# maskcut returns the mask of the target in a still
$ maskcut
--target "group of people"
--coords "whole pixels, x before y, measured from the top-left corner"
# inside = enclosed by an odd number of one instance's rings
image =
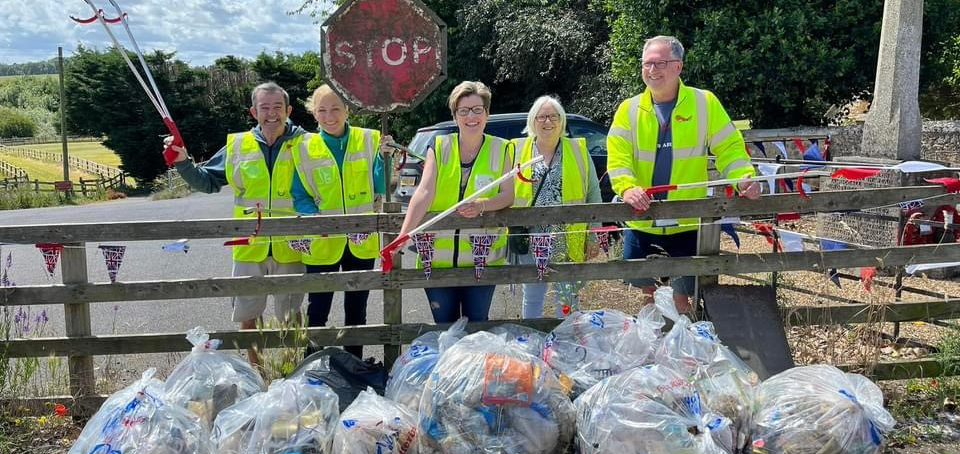
[[[252,89],[250,113],[258,123],[250,131],[228,134],[225,146],[203,165],[194,164],[183,147],[173,147],[178,153],[174,165],[185,181],[198,191],[212,193],[229,184],[234,192],[234,216],[256,216],[255,207],[265,216],[375,213],[386,187],[383,154],[390,152],[391,136],[348,124],[349,108],[327,84],[316,89],[305,104],[318,123],[318,133],[309,133],[287,119],[293,108],[285,89],[269,81]],[[481,82],[467,81],[455,86],[447,101],[459,132],[438,136],[426,154],[421,180],[409,203],[400,234],[408,233],[420,224],[427,212],[445,211],[512,170],[516,164],[542,155],[543,160],[522,170],[525,183],[507,179],[459,207],[456,213],[468,218],[509,207],[544,206],[601,202],[598,176],[583,139],[566,137],[566,111],[557,99],[545,95],[535,100],[528,114],[524,138],[507,140],[483,133],[491,110],[492,92]],[[708,152],[716,156],[716,167],[727,179],[755,176],[742,137],[713,93],[686,86],[681,81],[684,48],[675,37],[659,36],[645,42],[641,72],[647,89],[619,105],[607,138],[608,170],[614,191],[633,208],[646,211],[652,199],[674,200],[706,197],[704,186],[650,195],[644,189],[649,186],[707,181]],[[295,249],[288,240],[296,238],[254,236],[247,245],[233,246],[233,276],[372,270],[381,245],[378,233],[310,237],[309,250]],[[497,227],[436,232],[432,262],[434,268],[475,267],[471,235],[492,235],[486,262],[490,266],[534,263],[532,252],[516,248],[508,255],[508,228]],[[696,254],[699,218],[693,217],[674,220],[630,221],[624,237],[624,258],[644,258],[655,252],[684,257]],[[452,322],[462,316],[474,321],[487,319],[495,284],[424,289],[436,323]],[[557,233],[552,257],[566,261],[583,261],[598,255],[597,239],[586,223],[531,226],[529,233]],[[232,318],[244,329],[253,329],[266,306],[266,295],[234,297]],[[345,325],[365,325],[368,291],[346,291],[344,299]],[[309,293],[306,325],[325,326],[334,294],[329,292]],[[523,318],[542,317],[547,283],[523,284]],[[299,317],[303,294],[274,295],[276,316],[284,321]],[[692,277],[674,278],[675,301],[680,311],[691,311]],[[579,282],[554,283],[558,298],[557,317],[564,305],[576,305]],[[759,184],[745,181],[736,186],[742,196],[759,197]],[[651,279],[627,279],[652,298],[655,282]],[[344,349],[360,357],[363,346],[348,346]],[[257,353],[250,350],[251,362],[258,363]]]

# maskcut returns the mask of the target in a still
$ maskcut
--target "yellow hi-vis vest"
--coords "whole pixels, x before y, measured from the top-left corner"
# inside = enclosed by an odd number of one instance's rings
[[[724,178],[737,178],[755,175],[741,135],[714,94],[708,91],[685,86],[681,81],[676,105],[671,115],[673,157],[670,184],[678,184],[708,181],[708,151],[716,155],[716,166]],[[652,185],[652,181],[659,127],[649,88],[641,94],[623,101],[617,110],[607,137],[608,156],[607,169],[615,192],[622,196],[627,189],[638,186],[646,188]],[[653,234],[671,234],[698,229],[699,217],[677,219],[679,226],[655,227],[653,221],[627,221],[629,227]],[[666,200],[705,198],[708,191],[705,187],[671,190]]]
[[[588,158],[585,139],[581,138],[573,139],[562,137],[560,142],[562,151],[561,167],[562,175],[561,191],[562,204],[577,204],[586,202],[587,187]],[[566,239],[568,254],[571,260],[578,262],[583,262],[585,255],[585,245],[587,222],[566,225]],[[531,205],[535,187],[539,182],[529,183],[517,180],[515,184],[515,196],[514,207],[526,207]],[[523,163],[533,158],[533,149],[534,141],[527,138],[513,139],[518,153],[517,162]],[[520,170],[527,179],[532,179],[532,165]]]
[[[461,229],[455,244],[455,230],[436,231],[432,268],[474,267],[474,258],[470,234],[494,235],[486,263],[493,266],[505,264],[506,258],[506,247],[507,243],[506,228],[493,227],[480,229]],[[434,199],[428,211],[439,212],[451,207],[460,201],[459,193],[461,185],[461,163],[459,150],[458,133],[436,137],[433,150],[437,167],[436,185],[434,189]],[[484,142],[474,161],[464,193],[464,198],[503,175],[504,165],[511,165],[513,161],[509,141],[489,135],[485,135]],[[481,193],[480,197],[487,198],[494,196],[499,192],[499,185]],[[417,264],[418,268],[423,268],[418,256]]]
[[[326,145],[321,134],[306,134],[293,155],[298,175],[306,190],[314,200],[321,215],[363,214],[374,212],[374,192],[373,169],[380,139],[379,131],[350,126],[342,169],[338,168],[335,157]],[[370,236],[359,244],[348,241],[345,234],[333,234],[326,236],[308,236],[311,240],[310,253],[302,256],[303,263],[313,265],[329,265],[341,261],[345,245],[355,257],[366,259],[377,258],[380,246],[380,235],[376,232],[370,232]]]
[[[226,177],[235,194],[234,205],[234,218],[256,217],[257,213],[244,214],[244,209],[256,207],[258,202],[265,211],[261,214],[265,217],[286,216],[294,215],[293,201],[290,192],[294,170],[291,151],[300,140],[301,136],[290,138],[284,142],[274,163],[272,172],[268,172],[265,158],[253,133],[248,132],[228,134],[225,164]],[[301,253],[289,247],[287,240],[292,237],[280,236],[256,236],[251,238],[249,245],[233,246],[233,260],[244,262],[262,262],[270,253],[278,263],[290,263],[299,262]]]

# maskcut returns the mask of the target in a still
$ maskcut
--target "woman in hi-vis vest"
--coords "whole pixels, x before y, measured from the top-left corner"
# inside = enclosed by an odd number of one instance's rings
[[[448,98],[448,105],[460,132],[437,137],[433,146],[428,151],[421,181],[411,198],[400,234],[405,234],[420,224],[427,212],[438,212],[449,208],[511,170],[514,162],[508,140],[484,134],[491,103],[491,91],[482,82],[466,81],[456,86]],[[474,259],[471,239],[483,235],[491,242],[486,262],[490,266],[504,265],[506,259],[506,228],[493,227],[484,229],[464,229],[434,232],[432,268],[474,268]],[[495,284],[424,289],[435,321],[439,323],[452,322],[465,315],[471,321],[487,321]],[[486,211],[498,210],[512,205],[514,198],[514,179],[508,180],[484,192],[480,197],[458,209],[459,215],[470,218],[482,215]],[[422,266],[418,257],[418,268]]]
[[[515,186],[515,207],[546,206],[591,203],[598,203],[602,201],[595,167],[583,138],[566,138],[566,112],[557,99],[549,96],[542,96],[536,100],[528,113],[525,138],[514,139],[516,162],[525,162],[542,155],[544,160],[521,170],[524,176],[533,183],[518,182]],[[588,232],[588,223],[537,225],[529,226],[529,234],[550,234],[554,235],[551,261],[570,261],[579,262],[595,257],[599,250],[596,240],[596,234]],[[539,318],[543,316],[544,303],[548,282],[524,283],[522,318]],[[577,310],[582,282],[557,282],[553,284],[556,296],[555,313],[558,318],[564,315],[563,307],[567,306],[571,311]],[[536,263],[526,238],[511,238],[510,244],[515,263],[529,265]]]
[[[327,85],[321,85],[307,100],[306,107],[318,122],[319,132],[306,135],[293,154],[296,170],[291,190],[296,211],[300,213],[331,215],[374,213],[376,195],[384,193],[384,163],[378,151],[381,143],[380,132],[347,124],[348,108],[335,92]],[[309,235],[308,252],[302,252],[302,259],[308,273],[372,270],[380,247],[380,234],[376,232],[353,232],[349,234]],[[344,291],[345,326],[366,325],[366,310],[369,291]],[[325,326],[330,312],[333,296],[332,292],[309,293],[307,313],[309,326]],[[362,358],[362,346],[345,346],[346,351]],[[311,345],[307,350],[307,356],[314,350]]]

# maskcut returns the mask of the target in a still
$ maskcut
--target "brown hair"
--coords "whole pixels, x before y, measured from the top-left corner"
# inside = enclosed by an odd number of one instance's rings
[[[448,99],[448,104],[452,116],[456,118],[457,105],[460,99],[473,95],[481,97],[485,109],[489,114],[492,94],[490,90],[484,83],[477,81],[464,81],[457,85],[452,91]]]

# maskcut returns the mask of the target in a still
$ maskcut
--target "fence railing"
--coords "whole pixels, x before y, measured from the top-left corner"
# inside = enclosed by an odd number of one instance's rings
[[[89,304],[93,302],[124,302],[288,293],[383,289],[384,324],[333,328],[306,328],[306,335],[319,345],[384,345],[386,363],[390,363],[400,353],[400,346],[426,331],[445,328],[443,324],[403,323],[402,289],[477,285],[474,269],[434,269],[428,280],[420,270],[398,269],[386,274],[376,270],[253,277],[225,277],[102,283],[88,283],[85,244],[89,242],[179,239],[188,231],[191,238],[225,238],[248,235],[258,226],[255,218],[187,221],[153,221],[0,227],[0,242],[17,243],[57,242],[65,244],[61,259],[62,285],[28,285],[0,288],[0,306],[59,304],[64,305],[67,335],[35,339],[10,339],[4,347],[8,357],[68,356],[71,394],[77,399],[72,402],[92,412],[102,400],[94,386],[92,356],[101,355],[188,351],[191,347],[180,333],[95,335],[91,332]],[[756,200],[725,198],[654,202],[649,210],[639,215],[624,204],[601,204],[504,209],[471,219],[453,217],[439,221],[435,230],[518,225],[680,218],[696,212],[706,219],[724,216],[759,217],[784,212],[808,213],[859,210],[937,196],[945,203],[960,202],[960,195],[946,195],[940,185],[824,192],[768,195]],[[720,252],[719,229],[703,226],[698,257],[616,260],[605,262],[551,264],[542,281],[609,280],[670,275],[699,275],[703,284],[713,276],[792,271],[822,271],[834,268],[960,261],[960,244],[949,244],[844,250],[735,254]],[[913,302],[886,301],[881,304],[787,307],[783,309],[784,322],[799,325],[839,324],[960,318],[960,306],[954,298]],[[260,235],[341,234],[353,232],[398,232],[403,219],[398,203],[385,205],[387,213],[358,215],[263,219]],[[915,360],[841,365],[844,369],[870,368],[867,372],[879,380],[942,375],[942,363],[932,357]],[[283,346],[285,333],[278,329],[218,331],[210,334],[235,348]],[[537,269],[527,266],[488,267],[480,280],[488,284],[538,282]],[[559,319],[509,320],[549,331]],[[481,329],[500,322],[470,323],[470,329]],[[32,399],[32,403],[47,402],[54,397]]]
[[[125,174],[121,173],[110,177],[104,177],[92,179],[86,179],[80,176],[79,181],[72,183],[68,190],[61,186],[62,182],[32,180],[25,176],[0,179],[0,188],[12,190],[17,189],[25,189],[37,193],[66,192],[78,193],[84,196],[92,195],[100,193],[109,189],[117,189],[124,185],[125,178]]]
[[[0,145],[29,145],[53,143],[60,143],[62,139],[59,137],[22,137],[18,138],[0,138]],[[104,140],[104,137],[71,136],[67,136],[68,142],[100,142]]]
[[[72,156],[68,157],[70,167],[92,174],[110,177],[123,173],[121,169],[83,158]],[[26,148],[19,146],[0,146],[0,153],[15,155],[21,157],[43,161],[52,162],[62,162],[63,157],[61,153]]]
[[[0,160],[0,174],[4,174],[9,176],[16,180],[21,179],[28,179],[29,177],[26,171],[21,168]]]

